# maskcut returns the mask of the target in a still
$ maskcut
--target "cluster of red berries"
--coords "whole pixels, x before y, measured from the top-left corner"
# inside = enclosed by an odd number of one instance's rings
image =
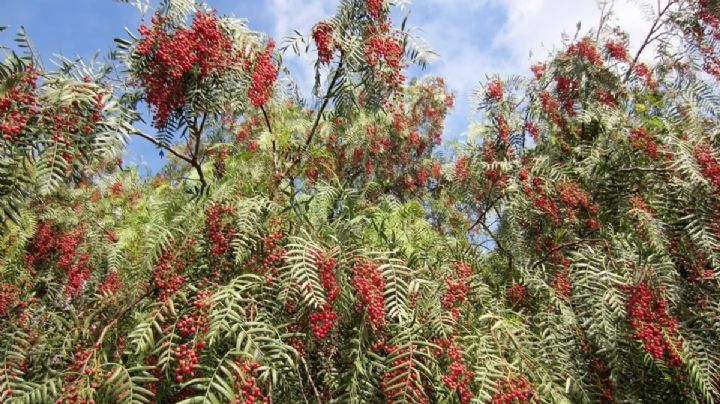
[[[57,250],[59,238],[51,222],[47,221],[44,221],[39,224],[33,237],[30,242],[25,260],[29,266],[34,266],[41,263],[46,262],[50,259],[53,253]]]
[[[173,355],[177,365],[175,371],[176,376],[174,381],[180,383],[187,377],[195,377],[196,369],[200,358],[196,349],[192,347],[190,343],[186,343],[178,346],[173,351]],[[196,345],[197,350],[201,350],[204,346],[204,342],[198,342]]]
[[[320,21],[312,28],[312,36],[316,45],[320,62],[327,65],[333,57],[333,54],[336,48],[335,42],[332,36],[334,29],[330,23],[324,21]]]
[[[475,375],[474,371],[468,370],[464,363],[461,347],[461,345],[455,342],[454,338],[436,340],[435,343],[441,348],[443,352],[435,352],[439,355],[445,352],[450,359],[449,374],[442,376],[443,383],[450,389],[457,391],[461,404],[469,404],[472,400],[474,395],[469,385]]]
[[[632,145],[635,149],[643,151],[647,156],[654,160],[658,160],[660,156],[658,152],[658,147],[656,143],[653,134],[648,131],[644,128],[635,128],[630,130],[629,139]]]
[[[165,301],[177,292],[183,284],[186,278],[182,273],[187,263],[173,252],[171,248],[167,248],[158,261],[153,270],[153,282],[159,291],[159,300]]]
[[[528,403],[533,399],[535,392],[534,387],[524,378],[508,378],[499,381],[496,383],[497,389],[497,393],[492,396],[490,402],[493,404],[509,404]]]
[[[385,281],[382,272],[376,263],[365,259],[356,261],[352,269],[353,275],[351,280],[358,295],[358,305],[366,311],[368,318],[375,329],[380,329],[384,326],[385,318],[384,292],[385,288]]]
[[[620,61],[627,61],[628,57],[628,50],[624,44],[611,39],[605,43],[605,48],[610,58]]]
[[[596,45],[589,37],[586,37],[581,40],[569,46],[566,52],[567,56],[572,57],[577,57],[582,58],[592,65],[601,66],[603,63],[601,55]]]
[[[561,223],[560,210],[554,199],[549,196],[544,188],[545,182],[539,177],[533,177],[531,183],[525,182],[522,187],[527,196],[532,199],[534,206],[544,214],[550,218],[553,223]]]
[[[700,170],[703,176],[720,192],[720,163],[713,153],[713,147],[706,143],[705,144],[697,145],[694,149],[694,157],[700,166]]]
[[[545,63],[537,63],[531,66],[531,70],[533,73],[536,79],[540,80],[545,73],[547,69],[547,64]]]
[[[261,403],[265,404],[270,402],[268,398],[263,395],[261,390],[254,375],[260,367],[260,364],[256,362],[242,362],[236,361],[235,364],[240,369],[233,369],[236,377],[235,386],[235,391],[239,391],[240,394],[236,394],[234,398],[233,404],[250,404]]]
[[[123,192],[123,186],[121,182],[117,181],[112,185],[111,190],[111,195],[116,198],[121,196]]]
[[[34,68],[30,67],[23,75],[20,81],[7,91],[0,99],[0,137],[6,141],[12,141],[16,140],[25,128],[32,117],[38,113],[39,109],[39,105],[36,93],[38,73]]]
[[[10,309],[12,309],[17,299],[17,288],[15,285],[8,283],[0,283],[0,318],[7,316],[9,313]]]
[[[501,80],[492,80],[488,83],[487,90],[487,97],[489,100],[500,101],[503,97],[503,86]]]
[[[717,11],[717,8],[711,0],[701,0],[698,2],[697,19],[699,27],[694,27],[693,32],[697,42],[697,46],[704,60],[703,69],[717,79],[720,79],[720,56],[717,45],[717,42],[720,37],[720,16]]]
[[[195,296],[193,302],[194,311],[191,313],[184,315],[177,324],[177,327],[180,334],[185,336],[189,336],[205,332],[209,326],[208,315],[208,310],[210,307],[210,297],[211,293],[208,289],[204,291],[198,291]]]
[[[196,10],[191,28],[180,27],[171,32],[166,31],[166,22],[163,17],[156,15],[152,18],[152,28],[142,24],[138,29],[142,37],[136,47],[136,53],[146,60],[148,66],[139,73],[140,81],[145,90],[147,102],[154,108],[154,124],[158,127],[164,126],[173,110],[183,105],[185,101],[185,85],[191,77],[202,81],[212,74],[221,74],[239,58],[234,53],[231,38],[223,32],[219,19],[215,14]]]
[[[373,19],[377,21],[381,20],[382,14],[382,8],[384,4],[384,0],[367,0],[367,4],[370,15]]]
[[[560,200],[567,209],[565,209],[567,215],[572,219],[576,216],[578,212],[581,208],[593,214],[599,212],[599,207],[597,204],[590,202],[590,197],[585,191],[580,188],[579,184],[572,182],[562,182],[557,185]]]
[[[274,63],[272,59],[275,43],[273,39],[269,39],[265,49],[257,55],[257,59],[254,64],[251,79],[251,84],[248,93],[251,103],[255,106],[262,106],[269,100],[272,95],[273,87],[277,79],[278,73],[278,68]]]
[[[108,295],[112,295],[116,293],[121,288],[122,284],[117,269],[107,274],[103,282],[99,287],[98,290],[101,294]]]
[[[500,115],[496,117],[495,121],[498,132],[499,137],[501,142],[505,144],[508,144],[510,140],[510,129],[504,116]]]
[[[392,404],[404,402],[404,393],[409,393],[414,398],[416,403],[425,404],[429,403],[427,394],[420,378],[420,372],[415,361],[419,355],[413,355],[413,351],[417,350],[417,346],[411,345],[400,347],[385,345],[385,349],[388,354],[397,357],[388,366],[388,371],[383,375],[383,379],[380,383],[381,389],[386,398],[386,402]],[[404,376],[406,379],[399,379]]]
[[[456,160],[454,170],[454,174],[455,178],[459,181],[465,181],[469,176],[468,162],[469,163],[467,156],[461,156]]]
[[[321,252],[319,251],[315,253],[315,262],[320,272],[322,285],[327,294],[327,301],[330,302],[334,301],[340,293],[340,288],[336,278],[335,270],[336,260],[332,257],[327,257]]]
[[[556,90],[563,109],[565,113],[572,117],[576,114],[575,105],[579,95],[580,82],[577,80],[569,78],[565,76],[560,75],[554,77],[556,84]]]
[[[641,341],[646,351],[656,360],[666,359],[671,366],[677,366],[681,364],[679,353],[682,342],[677,337],[677,321],[667,313],[667,304],[664,297],[656,295],[646,283],[642,282],[628,287],[629,297],[626,308],[634,332],[633,336]]]
[[[75,231],[63,234],[58,240],[59,256],[57,263],[57,267],[63,271],[67,277],[65,288],[69,295],[76,296],[82,292],[85,282],[91,276],[91,267],[88,261],[90,257],[88,253],[82,253],[78,255],[77,249],[84,237],[84,229],[79,229]]]
[[[377,27],[370,27],[368,31],[369,37],[366,42],[365,51],[366,60],[372,68],[379,68],[381,63],[389,68],[384,71],[376,71],[384,82],[391,88],[396,89],[404,82],[405,78],[402,72],[403,65],[402,64],[403,50],[402,41],[396,36],[391,34],[387,23]]]
[[[643,63],[638,63],[633,66],[634,71],[638,77],[642,79],[648,87],[652,89],[656,88],[658,83],[653,79],[653,73],[647,65]]]
[[[251,270],[265,275],[267,281],[271,284],[279,268],[285,264],[285,260],[286,250],[281,244],[284,237],[284,233],[280,231],[272,233],[265,237],[261,237],[261,252],[252,256],[245,262],[245,266]]]
[[[599,357],[595,357],[590,361],[595,374],[593,378],[594,382],[600,387],[600,403],[606,404],[615,403],[613,388],[613,383],[610,377],[610,371],[609,367],[605,361]]]
[[[507,288],[507,295],[512,304],[519,304],[525,301],[527,292],[527,289],[525,285],[521,283],[516,282]]]
[[[554,124],[559,125],[561,124],[561,115],[559,109],[560,105],[558,100],[548,91],[544,90],[539,93],[540,101],[541,99],[542,108],[545,113],[551,120]]]
[[[326,338],[329,333],[333,328],[337,319],[337,315],[329,303],[325,303],[324,305],[317,309],[309,315],[310,326],[316,338],[321,339]]]
[[[569,272],[565,267],[556,273],[554,278],[552,282],[551,281],[551,286],[555,291],[557,295],[566,298],[570,297],[572,293],[572,285],[569,276]]]
[[[463,303],[467,301],[467,293],[470,288],[470,278],[472,274],[472,267],[468,264],[461,262],[455,262],[454,265],[455,273],[451,276],[446,277],[445,281],[447,285],[447,289],[441,301],[442,305],[447,308],[451,308],[458,304]]]
[[[210,253],[214,256],[225,256],[231,249],[231,243],[235,236],[236,232],[232,223],[234,217],[232,206],[215,203],[208,208],[206,215],[206,223],[208,230],[208,234],[210,241]]]

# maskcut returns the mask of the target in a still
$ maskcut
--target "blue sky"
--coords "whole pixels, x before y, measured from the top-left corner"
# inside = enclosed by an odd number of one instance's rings
[[[400,0],[403,6],[396,15],[410,14],[409,23],[441,57],[421,74],[442,75],[457,96],[456,108],[447,120],[446,139],[463,138],[471,118],[472,108],[468,98],[479,82],[494,74],[526,73],[533,59],[540,59],[559,43],[561,32],[573,33],[579,20],[588,28],[596,24],[599,17],[599,10],[595,0]],[[48,64],[53,54],[60,53],[67,57],[90,57],[98,51],[105,56],[113,45],[113,37],[125,37],[125,27],[135,30],[142,18],[140,12],[132,6],[108,0],[3,0],[3,14],[0,18],[0,25],[9,25],[9,29],[0,34],[0,43],[9,44],[18,28],[24,26],[39,52]],[[294,28],[307,33],[314,23],[334,12],[337,0],[205,0],[221,14],[230,14],[247,19],[251,29],[266,32],[279,40]],[[643,36],[648,27],[638,6],[630,0],[615,0],[615,7],[618,23],[629,32],[634,44]],[[142,139],[132,139],[126,161],[141,163],[155,171],[162,163],[156,150]],[[311,65],[300,58],[288,58],[288,62],[302,88],[309,88],[311,77]]]

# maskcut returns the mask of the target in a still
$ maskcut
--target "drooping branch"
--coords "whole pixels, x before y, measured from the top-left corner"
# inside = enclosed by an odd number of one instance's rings
[[[676,3],[677,0],[669,0],[667,5],[661,10],[660,10],[653,23],[648,33],[633,59],[626,73],[623,81],[626,82],[629,80],[631,74],[641,55],[648,45],[653,42],[653,37],[662,26],[662,20],[665,15],[669,10],[672,5]]]
[[[154,137],[138,129],[134,128],[134,132],[130,133],[133,135],[136,135],[150,142],[159,148],[160,148],[169,152],[178,158],[188,163],[192,164],[192,158],[178,151],[171,146],[165,143],[160,141]]]

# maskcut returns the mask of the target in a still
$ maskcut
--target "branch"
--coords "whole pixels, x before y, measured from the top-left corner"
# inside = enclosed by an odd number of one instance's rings
[[[113,326],[121,319],[132,309],[151,293],[152,288],[147,288],[149,289],[142,294],[133,302],[127,306],[120,312],[111,320],[107,324],[102,330],[97,339],[94,346],[98,349],[106,334],[112,326]]]
[[[649,32],[637,52],[634,58],[627,71],[623,82],[627,82],[629,79],[634,67],[638,61],[642,53],[647,46],[653,41],[652,38],[657,31],[660,27],[660,23],[664,15],[675,2],[675,0],[670,0],[663,10],[660,11],[652,25]]]
[[[193,161],[191,157],[181,153],[176,150],[171,146],[161,142],[154,137],[141,131],[137,128],[133,128],[134,131],[131,134],[139,136],[149,141],[159,148],[166,150],[180,159],[188,163],[192,164]]]

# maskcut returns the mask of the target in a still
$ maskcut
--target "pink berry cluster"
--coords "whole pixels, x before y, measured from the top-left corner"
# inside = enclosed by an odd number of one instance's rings
[[[384,5],[385,0],[367,0],[367,6],[371,17],[376,21],[380,21],[383,16],[383,11],[382,9]]]
[[[502,100],[503,96],[503,86],[501,80],[491,80],[488,84],[487,88],[487,92],[486,96],[489,100],[498,101]]]
[[[232,206],[226,205],[219,203],[214,203],[208,209],[206,215],[206,223],[208,230],[208,235],[210,242],[210,254],[217,257],[225,256],[231,249],[231,243],[236,234],[233,225],[234,216]]]
[[[10,310],[13,308],[17,301],[17,288],[15,285],[8,283],[0,283],[0,318],[5,317],[10,314]]]
[[[711,145],[705,143],[694,147],[694,156],[700,167],[700,170],[702,174],[716,189],[719,194],[720,192],[720,163],[714,154],[714,151]]]
[[[682,343],[677,336],[677,321],[670,316],[667,311],[667,303],[663,297],[653,292],[647,283],[642,282],[628,287],[629,297],[626,308],[633,331],[633,337],[641,341],[646,351],[656,360],[665,360],[672,366],[678,366],[682,363],[679,354]]]
[[[470,388],[470,384],[475,375],[474,371],[468,370],[464,362],[462,351],[462,347],[452,336],[451,338],[435,340],[435,342],[440,348],[440,352],[436,352],[437,356],[445,353],[450,360],[449,373],[442,377],[443,383],[451,390],[456,391],[460,399],[460,404],[466,404],[470,403],[474,396],[473,392]]]
[[[650,158],[657,161],[660,157],[658,151],[658,147],[655,141],[654,135],[644,128],[635,128],[630,130],[629,139],[634,148],[641,151]]]
[[[472,268],[469,264],[461,262],[455,262],[453,265],[455,270],[454,274],[445,278],[447,289],[441,301],[442,305],[447,308],[452,308],[457,304],[461,304],[467,301],[467,293],[470,288],[470,279],[472,275]]]
[[[508,378],[500,380],[496,383],[497,391],[491,398],[490,402],[493,404],[522,404],[531,402],[533,400],[538,401],[535,396],[535,388],[524,378]]]
[[[107,274],[104,279],[102,284],[98,287],[98,291],[102,294],[107,295],[113,295],[122,288],[122,283],[118,271],[114,270]]]
[[[527,296],[527,288],[523,283],[515,282],[507,288],[507,296],[511,303],[516,304],[520,304],[524,302]]]
[[[622,43],[612,39],[605,42],[605,49],[609,57],[612,59],[624,62],[628,60],[628,51],[625,45]]]
[[[191,336],[203,333],[207,330],[209,324],[208,317],[208,311],[210,307],[210,300],[211,290],[206,290],[204,291],[198,291],[195,296],[192,304],[193,308],[192,312],[183,316],[177,324],[179,334],[186,336]]]
[[[329,303],[325,303],[309,315],[310,326],[316,338],[321,339],[325,339],[334,327],[337,319],[337,315]]]
[[[404,50],[401,41],[397,36],[390,33],[390,27],[386,24],[381,25],[368,28],[368,37],[366,41],[365,52],[366,59],[369,65],[373,68],[380,79],[392,89],[398,89],[406,79],[402,73],[403,64],[402,59]],[[383,65],[387,69],[382,69]]]
[[[187,378],[191,378],[195,376],[197,367],[199,363],[200,357],[197,350],[201,350],[204,346],[204,342],[198,342],[194,348],[190,343],[180,345],[173,350],[173,356],[176,362],[175,375],[175,381],[180,383]]]
[[[597,66],[601,66],[603,62],[601,55],[595,43],[588,37],[586,37],[581,40],[570,45],[566,51],[566,55],[569,57],[577,57],[585,60],[592,65]]]
[[[191,81],[201,82],[213,74],[222,74],[230,66],[240,60],[233,49],[232,39],[224,32],[219,19],[214,13],[196,10],[191,27],[179,27],[169,32],[166,19],[158,15],[152,17],[152,28],[142,24],[138,29],[142,37],[137,43],[136,52],[145,62],[146,66],[138,73],[139,80],[145,91],[146,100],[154,108],[154,124],[158,127],[164,127],[171,113],[186,102],[186,84]]]
[[[277,79],[278,73],[278,68],[273,61],[272,57],[275,45],[274,39],[270,39],[262,52],[258,53],[254,66],[252,67],[251,84],[247,93],[253,106],[264,106],[272,95],[273,87]]]
[[[182,275],[188,263],[186,259],[174,252],[174,247],[171,246],[166,249],[158,260],[153,270],[153,283],[159,292],[159,301],[165,301],[175,294],[185,282],[186,276]],[[191,246],[196,241],[193,239],[187,239],[181,250],[188,251]]]
[[[235,362],[239,369],[234,371],[236,377],[235,388],[236,393],[233,404],[252,404],[259,403],[266,404],[270,402],[269,398],[263,395],[262,391],[258,385],[255,374],[260,367],[260,364],[256,362]]]
[[[323,252],[319,251],[315,253],[315,262],[320,272],[321,281],[323,288],[327,294],[327,301],[332,302],[336,299],[340,292],[340,288],[336,278],[335,268],[336,264],[336,261],[334,257],[326,257]]]
[[[572,293],[572,285],[569,276],[569,272],[565,267],[556,273],[551,285],[557,295],[565,298],[569,298]]]
[[[39,103],[35,93],[37,86],[38,73],[34,68],[30,67],[23,75],[20,81],[10,88],[0,99],[0,138],[8,142],[17,140],[29,122],[39,111]]]
[[[361,259],[354,264],[352,269],[353,275],[351,280],[358,296],[358,306],[366,311],[368,318],[374,329],[378,330],[383,328],[385,321],[385,309],[384,300],[385,280],[381,271],[377,264],[371,260]]]
[[[338,45],[334,42],[333,35],[334,29],[332,25],[325,21],[320,21],[312,28],[312,36],[317,48],[319,60],[322,64],[327,64],[332,60],[334,52]]]

